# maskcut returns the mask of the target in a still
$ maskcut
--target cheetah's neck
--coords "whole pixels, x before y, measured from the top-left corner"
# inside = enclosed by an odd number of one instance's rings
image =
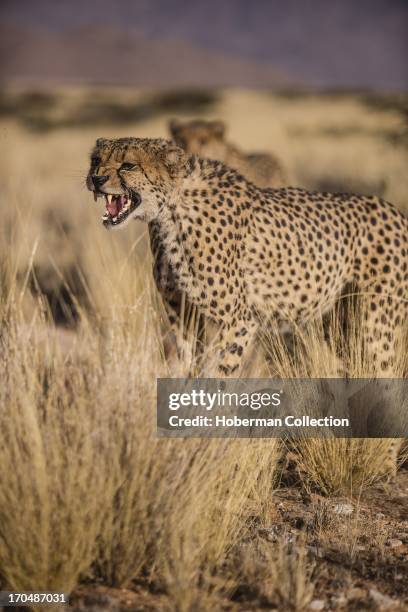
[[[233,180],[236,172],[220,162],[200,159],[196,159],[193,164],[192,172],[176,186],[166,202],[161,206],[159,214],[156,220],[150,224],[150,236],[155,235],[155,251],[159,250],[164,253],[166,259],[169,264],[176,283],[180,290],[187,292],[193,298],[199,295],[198,271],[196,267],[196,252],[190,230],[197,216],[201,216],[205,206],[211,208],[212,200],[215,200],[214,190],[224,181]],[[243,178],[239,177],[242,183]]]

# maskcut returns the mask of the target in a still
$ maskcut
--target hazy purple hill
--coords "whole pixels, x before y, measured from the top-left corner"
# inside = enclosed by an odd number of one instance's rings
[[[151,40],[138,33],[103,27],[97,29],[84,26],[61,32],[13,25],[8,27],[0,25],[0,55],[3,59],[0,71],[1,81],[27,84],[74,83],[105,84],[130,84],[142,87],[181,87],[192,86],[199,87],[244,85],[251,87],[284,85],[288,83],[273,66],[233,56],[229,57],[205,49],[194,47],[187,41]]]
[[[78,80],[99,80],[101,68],[96,60],[116,61],[116,69],[103,75],[104,80],[120,81],[129,77],[133,53],[132,77],[138,84],[146,80],[147,70],[143,71],[137,53],[152,62],[157,78],[149,77],[149,85],[170,84],[173,79],[188,84],[199,84],[201,74],[205,85],[209,81],[252,85],[264,84],[264,78],[273,80],[277,73],[284,74],[291,80],[319,86],[374,87],[385,89],[408,89],[408,0],[253,0],[114,0],[58,0],[3,0],[0,9],[2,28],[2,77],[27,77]],[[14,34],[15,38],[7,36],[7,29]]]

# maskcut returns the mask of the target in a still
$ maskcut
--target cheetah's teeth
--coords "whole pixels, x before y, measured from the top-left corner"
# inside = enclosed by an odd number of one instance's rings
[[[132,210],[138,206],[141,198],[137,193],[136,197],[136,205],[132,197],[123,193],[121,194],[103,194],[105,201],[106,211],[102,217],[105,227],[117,226],[120,224],[131,214]]]

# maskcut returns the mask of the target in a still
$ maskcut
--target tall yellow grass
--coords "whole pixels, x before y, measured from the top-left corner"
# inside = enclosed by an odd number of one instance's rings
[[[219,571],[232,547],[250,531],[253,515],[261,517],[272,500],[278,453],[278,441],[163,440],[155,436],[155,378],[164,369],[152,306],[136,309],[137,331],[127,310],[112,307],[111,319],[84,319],[68,353],[46,324],[41,303],[34,305],[29,319],[25,319],[18,305],[17,284],[11,284],[10,292],[2,306],[2,384],[0,392],[0,441],[3,476],[0,491],[0,566],[3,583],[15,590],[72,590],[81,578],[94,575],[110,585],[127,585],[134,579],[144,577],[166,590],[177,610],[195,609],[203,595],[209,598],[224,585]]]
[[[155,377],[187,371],[187,364],[176,359],[170,365],[163,359],[162,310],[152,282],[146,236],[138,225],[123,232],[105,232],[99,221],[100,211],[95,208],[84,187],[88,151],[97,135],[165,135],[166,115],[140,124],[106,128],[62,129],[41,135],[26,131],[15,121],[2,121],[5,155],[0,165],[2,189],[0,331],[0,457],[2,480],[0,487],[0,574],[2,586],[17,590],[71,590],[84,579],[98,579],[109,585],[129,585],[135,580],[147,582],[166,594],[169,610],[211,610],[241,585],[261,578],[260,594],[288,609],[303,609],[314,594],[302,542],[293,550],[284,543],[268,551],[254,539],[255,526],[269,526],[280,447],[275,440],[164,440],[155,436]],[[403,171],[407,151],[387,145],[375,135],[381,125],[393,130],[399,120],[395,112],[365,111],[357,101],[286,100],[266,94],[227,91],[211,114],[229,120],[232,136],[244,147],[279,151],[296,182],[314,186],[319,175],[368,184],[384,178],[387,191],[400,206],[406,205],[407,177]],[[300,469],[307,475],[305,485],[316,486],[327,495],[337,492],[355,493],[380,477],[380,466],[388,447],[388,441],[305,440],[296,445]],[[342,339],[338,323],[333,319],[327,342],[319,322],[296,334],[294,354],[269,330],[263,340],[269,357],[263,365],[272,375],[284,377],[328,377],[339,375],[338,349]],[[66,288],[78,313],[75,329],[56,328],[50,320],[50,305],[32,290],[47,282]],[[351,376],[363,376],[364,366],[356,324],[352,349],[341,351],[341,366]],[[334,142],[317,130],[324,124],[340,129],[358,119],[365,135]],[[79,295],[66,272],[73,267],[82,281]],[[356,165],[350,158],[350,151],[365,163]],[[46,268],[46,281],[38,276]]]

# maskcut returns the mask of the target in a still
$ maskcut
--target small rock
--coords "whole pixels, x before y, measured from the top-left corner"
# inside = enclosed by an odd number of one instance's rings
[[[387,544],[390,548],[397,548],[403,545],[403,543],[401,540],[397,539],[392,539],[388,541]]]
[[[373,588],[369,590],[369,594],[371,598],[378,608],[380,610],[390,609],[399,603],[395,600],[394,600],[388,596],[383,594]]]
[[[318,611],[324,610],[325,606],[325,602],[322,600],[316,599],[311,602],[308,607],[309,610]]]
[[[333,506],[333,511],[337,514],[348,516],[352,514],[354,510],[352,504],[346,503],[338,503]]]

